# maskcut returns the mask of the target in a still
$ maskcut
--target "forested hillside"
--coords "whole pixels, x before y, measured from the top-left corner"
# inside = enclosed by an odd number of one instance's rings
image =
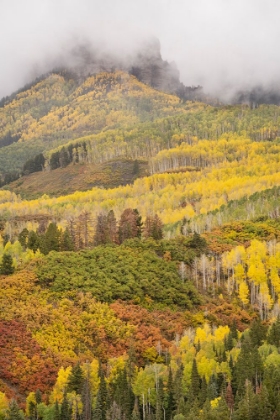
[[[104,72],[82,78],[62,70],[44,76],[0,102],[0,169],[1,175],[0,206],[0,417],[4,420],[19,420],[25,417],[31,420],[107,420],[280,419],[279,392],[280,282],[280,108],[275,105],[262,105],[252,108],[246,104],[215,106],[185,99],[157,90],[124,71]]]

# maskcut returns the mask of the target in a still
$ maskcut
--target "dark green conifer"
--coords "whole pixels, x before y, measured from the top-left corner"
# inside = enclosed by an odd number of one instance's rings
[[[60,249],[60,244],[61,232],[58,228],[56,223],[50,223],[45,234],[41,236],[40,246],[40,250],[43,254],[47,254],[51,251],[59,251]]]
[[[166,420],[171,420],[176,409],[176,404],[174,396],[173,379],[172,371],[170,367],[169,369],[168,380],[167,384],[167,388],[166,393],[167,391],[166,400],[166,410],[165,412]]]
[[[19,408],[17,402],[13,399],[12,399],[9,404],[9,407],[6,414],[6,420],[24,420],[24,416],[22,412]]]
[[[159,378],[158,383],[157,391],[156,396],[156,402],[155,419],[158,420],[163,420],[164,416],[164,406],[163,408],[164,400],[164,391],[163,382],[162,378]]]
[[[61,406],[60,415],[60,420],[70,420],[71,418],[71,412],[68,399],[67,400],[67,396],[66,392],[64,392],[63,399]]]
[[[82,392],[84,384],[84,377],[83,372],[79,363],[78,363],[74,366],[73,367],[71,373],[69,376],[68,385],[68,391],[70,392],[74,391],[78,394],[82,394]]]
[[[99,388],[96,400],[96,404],[94,409],[93,412],[93,420],[106,420],[106,414],[108,402],[107,397],[107,389],[103,371],[101,367],[101,365],[99,371],[100,381]]]
[[[264,340],[265,340],[267,332],[267,328],[266,326],[262,324],[261,320],[258,318],[253,321],[253,322],[250,329],[250,335],[251,343],[253,347],[257,346],[258,347],[262,345]]]
[[[74,251],[74,243],[72,237],[68,228],[66,228],[62,235],[61,242],[61,250],[64,251]]]
[[[28,236],[27,247],[35,252],[36,252],[40,245],[40,241],[39,237],[34,231],[30,231]]]
[[[195,400],[197,398],[198,398],[200,391],[200,378],[197,367],[196,359],[193,359],[193,361],[191,373],[191,387],[190,385],[191,396],[192,400]]]
[[[26,249],[27,245],[28,238],[29,232],[27,228],[24,228],[19,234],[18,239],[23,248]]]
[[[280,317],[279,314],[276,320],[272,325],[268,333],[267,340],[268,343],[274,345],[278,348],[280,347]]]
[[[53,420],[61,420],[60,416],[60,412],[59,405],[57,401],[57,399],[54,406],[54,411]]]
[[[2,258],[2,262],[0,268],[0,270],[1,274],[8,275],[13,274],[15,270],[13,264],[13,260],[10,254],[4,253]]]

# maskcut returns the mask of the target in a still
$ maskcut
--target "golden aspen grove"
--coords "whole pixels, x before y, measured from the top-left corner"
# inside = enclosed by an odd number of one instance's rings
[[[0,102],[0,384],[0,420],[137,420],[280,419],[280,199],[280,105],[241,103],[227,106],[193,92],[188,98],[158,89],[124,70],[104,71],[80,79],[72,71],[58,70],[46,74]]]

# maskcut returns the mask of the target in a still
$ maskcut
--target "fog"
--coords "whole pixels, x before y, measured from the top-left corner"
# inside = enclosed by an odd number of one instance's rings
[[[226,98],[231,96],[237,90],[250,88],[256,85],[267,87],[280,85],[280,50],[278,43],[280,36],[280,26],[277,19],[280,14],[280,2],[275,0],[95,0],[0,0],[1,23],[0,30],[0,97],[9,94],[37,76],[70,59],[72,49],[77,45],[83,43],[91,44],[103,54],[107,53],[122,58],[131,56],[141,48],[142,43],[153,37],[159,38],[163,60],[175,61],[180,72],[180,79],[186,85],[202,85],[205,91]]]

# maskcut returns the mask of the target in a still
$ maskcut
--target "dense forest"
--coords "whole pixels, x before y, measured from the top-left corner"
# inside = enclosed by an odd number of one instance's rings
[[[275,105],[215,105],[186,100],[146,85],[124,71],[104,72],[80,79],[70,72],[58,71],[42,77],[0,102],[0,311],[0,417],[4,420],[207,420],[216,419],[257,420],[280,419],[279,392],[280,336],[280,108]]]

